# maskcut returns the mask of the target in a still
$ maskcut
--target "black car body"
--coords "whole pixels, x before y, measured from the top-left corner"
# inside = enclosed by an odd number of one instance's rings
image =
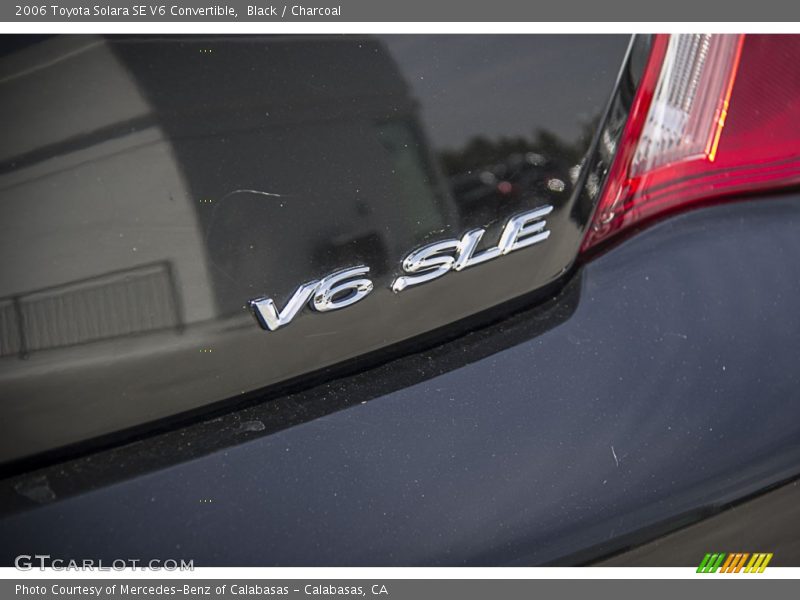
[[[662,36],[502,36],[6,37],[0,66],[0,101],[4,135],[0,148],[0,440],[2,561],[38,551],[65,558],[164,557],[193,559],[197,565],[316,565],[583,564],[638,546],[793,480],[800,472],[800,368],[800,203],[793,174],[776,184],[705,195],[690,209],[651,215],[587,248],[628,132]],[[398,278],[414,275],[410,253],[442,242],[459,254],[468,231],[481,238],[472,257],[500,248],[490,259],[458,271],[447,252],[442,274],[397,291]],[[281,326],[271,331],[257,304],[270,299],[279,312],[296,296],[302,301]],[[367,284],[322,296],[331,276],[356,267]],[[798,558],[776,537],[752,542],[775,546],[776,565]],[[545,209],[519,231],[506,234],[513,218]],[[747,37],[741,61],[758,54],[764,39]],[[676,550],[666,563],[693,564],[703,557]],[[540,242],[513,247],[535,233],[548,232]]]

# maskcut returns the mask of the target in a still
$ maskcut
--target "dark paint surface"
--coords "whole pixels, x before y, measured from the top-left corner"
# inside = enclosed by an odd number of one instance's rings
[[[735,510],[726,511],[669,535],[601,562],[600,566],[679,566],[698,568],[696,557],[703,557],[710,548],[768,548],[774,555],[769,563],[769,567],[796,567],[800,562],[800,481],[794,481],[737,506]]]
[[[597,557],[619,548],[619,542],[657,523],[686,522],[690,515],[730,502],[800,473],[800,405],[797,401],[800,316],[796,308],[800,289],[800,195],[729,204],[698,210],[655,225],[583,267],[578,304],[562,324],[459,368],[353,406],[201,458],[64,500],[40,480],[38,500],[44,505],[0,520],[3,562],[9,564],[17,554],[41,551],[63,557],[185,557],[200,565],[357,565],[542,564],[592,550]]]
[[[151,38],[59,37],[43,40],[5,39],[0,63],[0,251],[0,464],[249,393],[408,340],[555,282],[573,262],[589,209],[576,210],[578,169],[612,91],[628,42],[628,36],[314,36]],[[487,227],[486,246],[493,245],[509,216],[549,203],[556,207],[547,221],[552,236],[546,242],[395,295],[388,289],[406,254],[424,243],[460,236],[472,227]],[[306,308],[290,326],[274,332],[262,332],[244,306],[249,299],[268,294],[281,306],[302,283],[355,264],[369,265],[376,289],[363,301],[342,310],[317,315]]]

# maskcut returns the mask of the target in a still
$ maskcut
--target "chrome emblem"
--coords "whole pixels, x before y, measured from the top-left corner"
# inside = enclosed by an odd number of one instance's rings
[[[552,205],[545,206],[511,217],[506,223],[496,246],[484,250],[476,254],[476,250],[486,230],[482,228],[471,229],[458,238],[448,239],[428,244],[413,251],[404,258],[401,264],[404,274],[395,278],[391,285],[393,292],[398,293],[410,287],[436,279],[452,271],[459,271],[503,256],[511,252],[543,242],[550,236],[545,219],[553,210]],[[310,281],[299,286],[283,308],[279,309],[271,298],[265,297],[250,300],[248,304],[263,329],[273,331],[290,323],[305,305],[318,312],[325,312],[350,306],[366,297],[373,289],[373,282],[367,277],[370,271],[368,266],[360,265],[336,271],[321,279]]]
[[[305,304],[309,304],[315,311],[324,312],[346,307],[360,300],[373,290],[373,282],[365,277],[369,272],[369,267],[359,266],[337,271],[320,280],[311,281],[300,286],[283,309],[279,310],[272,299],[264,297],[252,300],[249,304],[262,328],[273,331],[290,323]]]

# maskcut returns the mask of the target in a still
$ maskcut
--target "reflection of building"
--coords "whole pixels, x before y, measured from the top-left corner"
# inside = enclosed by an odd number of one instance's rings
[[[2,259],[0,286],[2,321],[0,355],[10,354],[20,346],[20,330],[31,350],[174,326],[181,312],[189,321],[205,320],[213,315],[213,301],[203,257],[204,249],[190,194],[171,147],[134,80],[102,39],[66,37],[53,38],[4,58],[0,89],[0,117],[4,134],[0,149],[0,255]],[[173,272],[183,293],[176,299],[168,273]],[[158,275],[151,265],[156,263],[166,265]],[[53,99],[58,98],[58,110],[53,110]],[[181,302],[180,308],[163,302]]]
[[[452,201],[438,176],[407,86],[382,44],[367,38],[267,38],[206,41],[199,39],[58,37],[0,54],[0,116],[4,133],[0,147],[0,421],[14,426],[0,435],[0,462],[128,427],[232,397],[294,376],[308,355],[303,346],[261,333],[243,306],[248,299],[267,293],[282,303],[301,282],[351,264],[368,263],[374,280],[389,279],[398,260],[422,237],[457,222]],[[270,356],[269,370],[259,360],[241,362],[240,355]],[[342,356],[357,355],[362,349],[356,342]],[[291,330],[303,336],[302,318]],[[325,356],[311,364],[325,365]]]
[[[173,41],[110,42],[97,38],[53,38],[5,57],[0,99],[5,139],[0,146],[0,192],[3,201],[0,243],[0,356],[173,327],[237,313],[246,299],[262,293],[288,294],[297,280],[367,259],[378,274],[407,248],[403,243],[413,231],[442,227],[449,214],[446,193],[439,187],[406,84],[379,42],[365,39],[302,40],[273,38],[228,43],[218,50],[225,58],[185,51]],[[308,80],[296,76],[298,69],[312,73]],[[25,128],[12,123],[25,114]]]
[[[381,270],[405,252],[411,232],[441,228],[449,215],[444,193],[435,183],[435,174],[415,114],[414,103],[396,65],[379,42],[364,38],[313,38],[273,37],[227,43],[208,55],[176,51],[174,43],[153,41],[145,45],[117,45],[116,53],[132,73],[169,138],[194,197],[210,201],[196,204],[206,240],[210,271],[220,314],[240,312],[244,300],[262,293],[289,295],[299,278],[317,276],[351,263],[369,260],[373,269]]]
[[[13,296],[0,301],[0,356],[18,355],[25,358],[32,352],[171,328],[181,331],[183,320],[171,262],[165,261],[123,270]]]

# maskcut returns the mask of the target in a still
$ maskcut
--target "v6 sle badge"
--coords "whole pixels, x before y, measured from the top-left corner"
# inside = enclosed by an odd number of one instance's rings
[[[513,216],[506,223],[496,245],[478,252],[477,248],[485,233],[485,228],[478,228],[467,231],[459,238],[447,239],[422,246],[408,254],[402,261],[403,274],[392,280],[391,289],[397,294],[409,287],[428,282],[443,276],[451,271],[459,271],[503,256],[511,252],[546,241],[550,235],[545,218],[554,209],[549,204],[536,209]],[[366,297],[375,287],[368,277],[370,270],[368,266],[359,265],[335,271],[322,279],[310,281],[299,286],[281,310],[270,297],[261,297],[249,301],[249,306],[261,327],[266,330],[272,331],[289,324],[306,305],[316,312],[325,312],[350,306]]]

